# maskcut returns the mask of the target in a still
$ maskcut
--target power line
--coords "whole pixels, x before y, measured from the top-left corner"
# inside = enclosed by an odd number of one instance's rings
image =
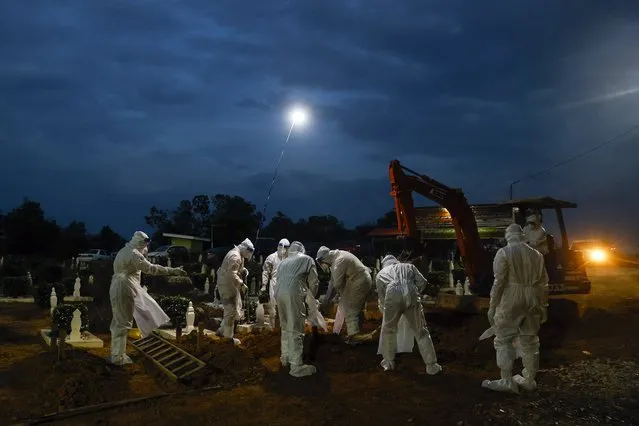
[[[614,136],[611,138],[581,153],[557,163],[546,169],[525,176],[517,180],[511,182],[509,198],[512,199],[513,193],[513,186],[522,181],[540,176],[562,166],[585,156],[618,140],[623,137],[639,129],[639,124],[636,124],[627,130]]]

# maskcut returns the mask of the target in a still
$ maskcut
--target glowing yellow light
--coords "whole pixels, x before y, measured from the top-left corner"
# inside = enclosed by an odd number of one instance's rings
[[[603,262],[607,259],[607,254],[604,250],[600,249],[594,249],[589,252],[589,256],[591,260],[598,263]]]

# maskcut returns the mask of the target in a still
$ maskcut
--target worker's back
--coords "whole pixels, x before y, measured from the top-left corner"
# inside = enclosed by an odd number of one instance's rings
[[[303,294],[305,290],[313,283],[308,283],[309,274],[316,262],[310,256],[299,253],[295,253],[282,260],[277,267],[277,283],[276,292],[288,292],[300,290]]]
[[[532,248],[522,241],[509,244],[505,247],[501,248],[495,258],[496,263],[501,251],[507,262],[507,268],[506,270],[508,286],[512,285],[531,286],[538,285],[544,280],[545,270],[543,257],[540,252]],[[496,268],[504,270],[503,266]],[[495,274],[499,272],[496,269]]]

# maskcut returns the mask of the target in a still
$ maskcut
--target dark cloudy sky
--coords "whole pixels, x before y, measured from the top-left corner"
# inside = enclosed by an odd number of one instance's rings
[[[286,107],[297,102],[308,106],[313,113],[310,125],[293,134],[268,211],[281,210],[295,218],[312,214],[336,214],[349,226],[376,218],[392,207],[387,176],[388,161],[394,158],[453,187],[462,187],[472,203],[504,200],[510,181],[577,154],[639,123],[639,2],[632,0],[403,0],[286,0],[135,0],[0,0],[0,139],[2,158],[0,173],[0,210],[10,210],[26,196],[41,202],[48,214],[65,224],[72,219],[85,220],[92,231],[107,223],[126,235],[141,226],[150,206],[170,207],[197,194],[229,193],[244,196],[261,208],[287,130]],[[581,208],[568,216],[574,238],[608,234],[621,240],[639,240],[638,137],[637,133],[546,175],[516,185],[515,196],[550,195],[577,201]]]

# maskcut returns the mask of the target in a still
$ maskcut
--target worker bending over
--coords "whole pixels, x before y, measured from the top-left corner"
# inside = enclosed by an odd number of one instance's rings
[[[254,247],[251,241],[247,238],[243,242],[236,246],[227,253],[218,271],[218,276],[217,287],[224,310],[223,314],[223,318],[217,333],[218,336],[229,338],[233,339],[235,344],[239,344],[240,340],[233,338],[236,320],[241,319],[242,313],[242,294],[249,290],[244,281],[248,276],[248,271],[244,266],[244,261],[250,259],[254,251]]]
[[[428,283],[415,265],[407,263],[400,263],[393,255],[388,255],[383,259],[381,264],[382,268],[376,276],[376,287],[379,300],[379,306],[383,314],[382,326],[380,338],[380,347],[383,358],[381,365],[385,371],[393,370],[395,366],[395,356],[397,349],[398,324],[401,316],[405,317],[410,331],[414,334],[421,355],[426,365],[426,372],[430,375],[434,375],[442,371],[442,367],[437,363],[437,358],[431,337],[425,321],[420,295]]]
[[[326,310],[334,289],[338,292],[340,297],[338,309],[343,310],[347,329],[347,335],[349,339],[360,333],[360,315],[364,308],[367,296],[371,290],[372,281],[369,269],[352,253],[340,250],[331,250],[327,247],[323,246],[318,250],[316,259],[324,270],[330,269],[331,278],[323,305]]]

